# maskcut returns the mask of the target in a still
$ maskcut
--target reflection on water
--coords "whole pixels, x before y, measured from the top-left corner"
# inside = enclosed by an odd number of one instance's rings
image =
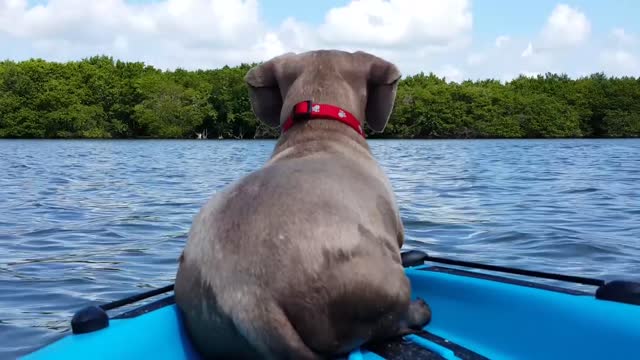
[[[194,214],[214,192],[260,165],[270,156],[274,141],[54,141],[0,140],[0,343],[0,358],[16,356],[47,342],[64,332],[74,311],[90,302],[105,302],[173,282],[178,257]],[[407,248],[422,248],[435,255],[541,270],[606,278],[626,278],[640,275],[640,140],[542,140],[412,141],[371,141],[372,149],[392,181],[406,228]]]

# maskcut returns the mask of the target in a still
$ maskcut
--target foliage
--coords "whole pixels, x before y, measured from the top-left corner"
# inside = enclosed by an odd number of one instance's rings
[[[75,62],[58,63],[35,59],[19,62],[8,61],[0,62],[0,137],[49,138],[130,138],[143,137],[166,138],[192,138],[203,132],[211,138],[257,138],[277,136],[278,131],[258,122],[251,110],[247,89],[243,79],[252,64],[208,70],[187,71],[182,69],[162,71],[138,62],[122,62],[102,55]],[[401,79],[390,123],[382,134],[367,133],[370,137],[415,138],[471,138],[640,137],[640,79],[628,77],[611,78],[599,73],[573,80],[563,74],[547,74],[534,77],[520,77],[505,83],[494,80],[468,81],[457,84],[431,74],[421,73]]]

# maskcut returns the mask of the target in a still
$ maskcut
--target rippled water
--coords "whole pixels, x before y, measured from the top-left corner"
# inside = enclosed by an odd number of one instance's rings
[[[53,339],[66,329],[74,311],[92,301],[109,301],[172,282],[182,246],[194,214],[215,191],[261,165],[271,153],[274,141],[48,141],[4,140],[0,142],[0,340],[0,357],[14,357]],[[604,278],[636,278],[640,275],[640,140],[508,140],[436,141],[378,140],[369,143],[393,183],[406,227],[407,248],[422,248],[437,255],[510,266]]]

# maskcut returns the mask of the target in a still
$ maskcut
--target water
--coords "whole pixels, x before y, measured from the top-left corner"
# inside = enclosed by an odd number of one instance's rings
[[[178,258],[194,214],[211,195],[235,179],[260,166],[269,157],[274,141],[48,141],[0,140],[0,349],[0,358],[15,357],[56,338],[66,331],[73,312],[91,301],[105,302],[173,282]],[[620,278],[640,280],[640,140],[534,140],[425,141],[370,141],[373,151],[392,181],[406,226],[407,248],[421,248],[437,255],[495,264],[609,279]]]

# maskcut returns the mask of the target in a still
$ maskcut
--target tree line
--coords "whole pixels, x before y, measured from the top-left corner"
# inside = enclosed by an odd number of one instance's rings
[[[0,138],[193,138],[205,133],[210,138],[272,138],[278,136],[278,130],[259,123],[252,112],[243,76],[254,64],[244,64],[233,67],[226,66],[218,69],[189,71],[182,69],[163,71],[140,62],[125,62],[105,56],[97,56],[77,61],[60,63],[34,59],[19,62],[9,61],[0,62]],[[567,75],[549,73],[535,77],[522,76],[505,83],[495,80],[465,81],[461,83],[450,82],[433,74],[421,73],[401,79],[395,104],[389,124],[382,134],[373,134],[367,129],[369,136],[376,138],[547,138],[570,137],[640,137],[640,77],[609,77],[601,72],[571,80]]]

